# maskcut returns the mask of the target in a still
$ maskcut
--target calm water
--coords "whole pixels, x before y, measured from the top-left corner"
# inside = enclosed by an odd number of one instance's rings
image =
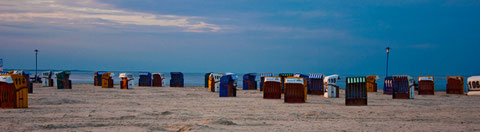
[[[72,71],[71,73],[70,79],[71,79],[73,83],[94,83],[93,77],[94,75],[94,71]],[[204,77],[205,73],[184,73],[184,80],[185,86],[204,86]],[[435,76],[435,89],[440,91],[444,91],[446,88],[446,76]],[[340,76],[341,79],[338,84],[341,88],[345,88],[345,77],[347,76]],[[165,77],[165,84],[169,86],[170,74],[171,73],[162,73]],[[379,76],[382,79],[377,81],[378,87],[378,89],[383,89],[383,76]],[[237,73],[237,74],[239,78],[238,82],[238,86],[242,87],[242,83],[241,82],[243,78],[242,77],[244,73]],[[117,84],[121,81],[118,77],[119,73],[123,73],[121,72],[114,72],[116,77],[113,78],[116,85]],[[135,82],[137,85],[138,81],[138,72],[130,72],[128,73],[133,73],[135,77]],[[259,79],[258,75],[256,79],[259,83]],[[417,80],[417,76],[412,76],[416,80]],[[28,71],[33,74],[35,72],[33,71]],[[466,82],[466,80],[467,76],[464,76]],[[40,75],[41,71],[39,71]]]

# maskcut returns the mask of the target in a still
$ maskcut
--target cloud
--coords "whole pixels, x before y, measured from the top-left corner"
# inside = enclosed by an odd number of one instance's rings
[[[41,24],[48,24],[58,26],[79,26],[77,27],[85,26],[98,25],[113,26],[119,28],[126,25],[144,26],[163,27],[174,28],[184,32],[216,32],[221,30],[220,26],[202,21],[204,18],[199,17],[185,16],[169,15],[155,14],[131,11],[127,11],[115,8],[110,5],[98,2],[94,0],[75,1],[65,0],[16,0],[14,1],[5,1],[0,4],[0,22],[5,23],[13,23],[17,24],[22,23],[26,24],[30,23]]]

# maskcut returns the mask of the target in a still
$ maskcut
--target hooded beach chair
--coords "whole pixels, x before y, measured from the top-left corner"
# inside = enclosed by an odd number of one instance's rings
[[[263,89],[263,98],[266,99],[281,99],[281,93],[282,95],[281,88],[281,78],[279,77],[265,76],[263,82],[264,82]]]
[[[184,87],[184,78],[183,73],[179,72],[171,72],[170,87]]]
[[[60,71],[62,72],[57,72],[56,75],[57,85],[57,89],[72,89],[71,79],[70,81],[69,78],[71,73],[69,72],[71,71]]]
[[[377,85],[376,81],[380,79],[378,76],[379,75],[371,75],[366,77],[367,81],[367,92],[377,92]]]
[[[247,73],[249,74],[245,74],[243,77],[243,90],[256,90],[257,88],[257,83],[255,79],[256,79],[256,73]]]
[[[152,85],[152,74],[149,72],[139,72],[139,86],[146,87],[151,87]]]
[[[114,84],[113,86],[114,83],[113,76],[115,76],[114,73],[107,72],[107,73],[102,74],[102,88],[113,88]]]
[[[316,95],[324,95],[324,78],[323,74],[319,74],[311,73],[309,75],[309,83],[308,88],[309,94]]]
[[[464,78],[461,76],[446,76],[447,80],[446,93],[449,94],[464,94]]]
[[[384,82],[383,93],[387,95],[392,95],[393,91],[393,77],[389,76],[390,77],[385,77]]]
[[[434,95],[435,88],[434,81],[434,77],[432,76],[419,76],[418,79],[418,85],[419,83],[418,90],[418,94],[421,95]]]
[[[305,79],[302,77],[285,77],[284,86],[285,84],[284,95],[284,102],[287,103],[305,103],[307,99],[307,88],[305,85]]]
[[[470,76],[472,77],[468,77],[467,80],[468,90],[467,95],[478,95],[476,96],[480,95],[480,76]]]
[[[153,78],[152,85],[154,87],[163,87],[164,85],[164,81],[162,81],[166,78],[162,75],[164,74],[158,73],[154,73],[152,74]]]
[[[134,78],[133,74],[129,73],[120,73],[119,76],[120,80],[121,78],[120,84],[120,88],[123,89],[134,89]]]
[[[414,99],[414,81],[415,81],[412,77],[405,75],[395,75],[397,76],[392,76],[392,87],[393,91],[392,96],[393,99]]]
[[[46,72],[42,72],[41,76],[42,82],[42,87],[53,87],[53,84],[52,73],[53,75],[52,71],[44,71]]]
[[[208,72],[210,73],[206,73],[204,77],[205,77],[205,83],[204,84],[205,88],[208,88],[209,86],[209,78],[211,73],[212,75],[212,72]]]
[[[352,106],[367,105],[368,100],[367,99],[366,79],[366,77],[362,77],[364,76],[360,77],[347,77],[346,79],[345,98],[345,104],[348,106]]]
[[[226,75],[221,77],[220,82],[219,97],[236,97],[236,85],[234,85],[234,80],[235,82],[234,75]]]
[[[0,75],[0,104],[1,108],[28,108],[28,93],[27,80],[24,76],[16,74],[8,74],[6,75]]]
[[[222,73],[212,73],[211,75],[210,73],[209,82],[209,90],[212,92],[219,92],[220,86],[220,80],[223,75]]]
[[[334,74],[335,75],[332,75],[324,77],[323,81],[324,85],[324,97],[327,98],[338,98],[339,96],[339,86],[337,84],[338,80],[340,79],[338,75]]]
[[[26,78],[26,82],[28,90],[28,93],[33,93],[33,85],[30,79],[30,73],[22,70],[18,71],[14,71],[14,74],[17,74],[25,77]]]
[[[104,71],[98,71],[94,73],[94,86],[101,86],[102,85],[102,81],[101,83],[102,79],[102,74],[107,72]]]

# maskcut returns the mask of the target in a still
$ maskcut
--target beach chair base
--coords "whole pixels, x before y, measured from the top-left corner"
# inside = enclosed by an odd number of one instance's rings
[[[466,94],[469,96],[480,96],[480,91],[470,91]]]
[[[395,93],[397,94],[392,94],[392,99],[410,99],[410,95],[407,93]]]
[[[348,106],[366,106],[367,104],[367,99],[346,99],[345,101],[345,105]]]

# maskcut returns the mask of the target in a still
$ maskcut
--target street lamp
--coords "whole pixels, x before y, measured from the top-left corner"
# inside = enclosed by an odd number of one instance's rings
[[[35,75],[35,83],[37,83],[37,71],[38,71],[37,67],[38,69],[37,64],[37,57],[38,51],[39,50],[35,49],[35,57],[36,63],[35,61],[36,68],[35,73],[34,77]]]
[[[386,50],[387,55],[386,68],[386,76],[384,77],[388,77],[388,63],[389,57],[390,47],[387,47]]]

